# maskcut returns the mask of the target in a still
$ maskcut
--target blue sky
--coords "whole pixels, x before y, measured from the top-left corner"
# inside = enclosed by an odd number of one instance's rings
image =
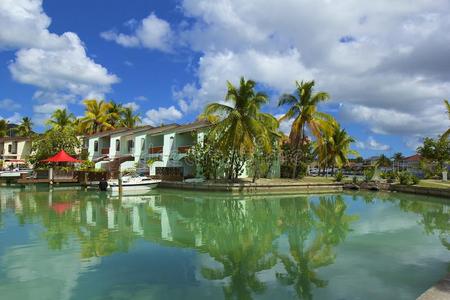
[[[316,79],[317,89],[331,93],[331,101],[321,106],[321,110],[332,113],[359,142],[354,147],[364,156],[402,152],[409,155],[424,136],[440,134],[449,126],[441,100],[450,96],[450,84],[448,54],[450,50],[450,4],[445,0],[411,2],[406,0],[392,1],[381,0],[374,4],[353,0],[333,1],[281,0],[275,4],[268,0],[217,0],[116,1],[98,0],[0,0],[0,117],[14,121],[23,116],[31,116],[38,130],[42,130],[44,121],[55,108],[66,107],[77,115],[82,115],[81,99],[92,97],[114,100],[137,108],[145,122],[150,124],[193,121],[206,103],[223,99],[226,79],[235,82],[243,75],[259,82],[258,87],[271,95],[272,100],[265,110],[278,116],[285,110],[276,106],[278,95],[293,90],[295,80]],[[281,125],[286,131],[290,125],[286,123]]]

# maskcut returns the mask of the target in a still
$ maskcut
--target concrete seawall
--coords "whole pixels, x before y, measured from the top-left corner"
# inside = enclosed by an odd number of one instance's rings
[[[175,182],[164,181],[159,184],[159,188],[169,188],[200,191],[211,192],[225,192],[234,194],[245,193],[255,194],[258,193],[272,194],[285,193],[324,193],[339,192],[343,191],[343,185],[340,183],[304,183],[268,184],[246,183],[211,183],[207,182],[203,183],[197,183]]]
[[[442,189],[432,188],[413,186],[401,185],[393,184],[391,185],[390,186],[390,190],[393,191],[408,193],[412,193],[416,194],[434,196],[446,198],[450,203],[450,189]]]

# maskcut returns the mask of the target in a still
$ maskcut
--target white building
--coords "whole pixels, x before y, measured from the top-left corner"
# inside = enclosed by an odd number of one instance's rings
[[[131,168],[148,169],[147,161],[152,158],[156,159],[150,170],[150,175],[156,175],[156,168],[167,167],[177,167],[182,168],[183,176],[191,176],[195,175],[195,171],[193,167],[184,160],[186,154],[190,147],[203,140],[205,130],[210,126],[208,122],[199,121],[185,125],[171,124],[157,127],[147,126],[140,127],[133,129],[121,128],[91,135],[86,137],[86,144],[89,154],[88,160],[96,162],[96,168],[105,168],[110,163],[119,158],[130,158],[119,166],[121,171]]]
[[[0,158],[3,162],[3,168],[7,168],[13,165],[23,165],[27,164],[27,160],[31,152],[31,146],[32,142],[31,138],[27,137],[4,137],[0,139]]]

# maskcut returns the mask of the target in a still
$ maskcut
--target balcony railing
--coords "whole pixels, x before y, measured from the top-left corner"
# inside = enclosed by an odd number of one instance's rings
[[[148,149],[148,154],[159,154],[163,153],[163,147],[161,146],[159,147],[152,147]]]
[[[178,153],[183,154],[187,153],[189,150],[190,148],[191,150],[192,145],[188,145],[190,146],[182,146],[178,147]]]

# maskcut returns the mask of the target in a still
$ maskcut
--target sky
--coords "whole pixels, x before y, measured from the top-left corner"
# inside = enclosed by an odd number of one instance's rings
[[[15,123],[25,116],[31,117],[38,131],[45,129],[45,121],[56,108],[67,108],[77,116],[83,115],[82,100],[90,98],[112,100],[137,109],[145,124],[155,125],[172,122],[181,123],[193,121],[207,103],[223,101],[226,90],[226,80],[237,84],[241,76],[257,81],[258,89],[266,92],[271,100],[264,110],[280,117],[287,109],[277,106],[279,95],[294,92],[296,80],[316,80],[316,91],[327,91],[331,96],[330,101],[320,105],[320,110],[332,114],[357,141],[353,147],[366,157],[383,153],[389,155],[398,152],[412,154],[424,136],[437,136],[450,126],[443,103],[450,96],[450,0],[383,0],[371,1],[349,0],[214,0],[133,0],[0,0],[0,117]],[[287,132],[291,124],[284,122],[280,127]]]

